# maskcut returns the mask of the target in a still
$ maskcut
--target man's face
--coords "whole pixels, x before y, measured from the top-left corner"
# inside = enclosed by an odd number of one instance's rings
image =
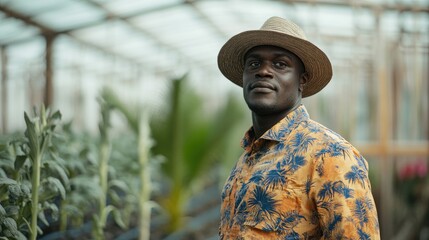
[[[245,56],[245,63],[243,75],[243,90],[244,98],[248,106],[255,114],[261,115],[284,115],[301,103],[302,88],[306,81],[306,77],[303,73],[303,67],[302,63],[298,57],[292,53],[282,48],[273,46],[258,46],[249,50]]]

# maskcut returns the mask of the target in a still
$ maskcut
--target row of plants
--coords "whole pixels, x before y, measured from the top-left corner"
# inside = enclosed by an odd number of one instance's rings
[[[0,150],[0,239],[33,239],[46,237],[55,232],[58,239],[64,238],[95,239],[111,239],[120,233],[136,227],[139,231],[139,239],[150,239],[150,220],[159,215],[165,216],[165,229],[158,235],[164,237],[184,227],[187,220],[185,208],[190,198],[202,187],[208,171],[212,170],[214,166],[224,162],[235,161],[239,152],[237,145],[231,146],[230,139],[238,141],[240,136],[234,136],[236,127],[243,119],[243,107],[234,97],[230,97],[222,108],[215,110],[205,110],[202,99],[194,90],[187,85],[186,76],[172,81],[172,86],[164,108],[155,114],[142,106],[134,106],[124,102],[110,90],[104,89],[99,98],[100,113],[99,130],[98,135],[74,131],[72,122],[62,123],[60,112],[52,112],[42,107],[29,116],[25,112],[26,132],[1,137]],[[113,115],[118,115],[126,124],[127,130],[119,130],[112,122]],[[71,235],[70,230],[81,229],[89,224],[91,231],[82,233],[78,236]]]

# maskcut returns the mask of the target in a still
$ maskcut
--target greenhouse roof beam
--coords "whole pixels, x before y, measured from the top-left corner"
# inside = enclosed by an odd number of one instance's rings
[[[135,17],[151,13],[165,10],[182,5],[184,3],[176,3],[174,4],[166,5],[155,8],[150,9],[146,9],[139,11],[137,11],[131,14],[124,16],[119,17],[118,15],[114,14],[109,14],[105,17],[96,21],[86,23],[79,26],[64,30],[58,33],[67,33],[85,28],[96,26],[104,23],[108,20],[119,18],[123,20],[127,20],[132,18]],[[90,1],[92,2],[90,3],[94,3],[97,8],[101,8],[102,6],[102,10],[107,11],[108,11],[105,7],[98,3]],[[85,0],[88,1],[90,0]]]
[[[281,2],[288,3],[301,3],[315,5],[324,5],[333,6],[348,7],[352,7],[363,8],[371,10],[391,11],[406,12],[418,12],[429,13],[429,6],[407,5],[398,3],[394,4],[376,4],[365,1],[346,1],[324,0],[280,0]]]
[[[74,40],[80,43],[88,46],[95,49],[95,50],[103,52],[109,55],[115,56],[120,58],[124,60],[136,63],[137,61],[134,59],[126,57],[103,48],[83,40],[78,38],[72,34],[68,32],[56,32],[56,31],[45,26],[31,19],[31,17],[18,13],[5,7],[0,5],[0,11],[4,12],[7,16],[18,19],[31,26],[38,28],[41,32],[43,34],[50,36],[54,36],[60,34],[64,34],[70,37]],[[25,41],[27,40],[25,39],[19,42]],[[7,44],[2,44],[5,45],[9,45]],[[18,42],[13,42],[16,43]]]
[[[177,54],[179,57],[183,57],[187,58],[185,54],[174,47],[163,41],[159,37],[152,33],[135,24],[131,21],[130,22],[130,17],[124,17],[116,14],[112,12],[105,7],[101,4],[97,2],[91,0],[85,0],[92,5],[101,9],[105,12],[109,19],[116,19],[122,21],[132,28],[137,32],[142,34],[150,38],[156,42],[159,46],[168,50],[173,53]],[[190,60],[197,65],[203,66],[197,61],[196,61]],[[180,4],[175,4],[175,6],[176,6]]]
[[[35,21],[29,16],[27,16],[18,12],[12,10],[8,8],[1,5],[0,6],[0,11],[6,14],[6,16],[17,19],[23,22],[28,25],[35,27],[40,30],[41,34],[44,35],[55,35],[58,33],[57,32]]]
[[[229,36],[216,25],[207,15],[196,6],[195,1],[197,0],[186,0],[186,3],[190,5],[199,16],[213,29],[223,38],[228,38]]]

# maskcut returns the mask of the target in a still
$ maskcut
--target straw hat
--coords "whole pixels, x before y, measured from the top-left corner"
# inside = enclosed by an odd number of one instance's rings
[[[227,41],[221,49],[218,55],[218,66],[223,75],[234,83],[242,87],[242,81],[244,65],[244,57],[247,51],[256,46],[265,45],[270,45],[283,48],[297,55],[302,61],[309,76],[307,83],[304,87],[302,97],[308,97],[318,92],[328,84],[332,76],[332,67],[328,58],[324,52],[307,40],[302,29],[292,22],[279,17],[270,17],[259,30],[252,30],[243,32],[236,35]]]

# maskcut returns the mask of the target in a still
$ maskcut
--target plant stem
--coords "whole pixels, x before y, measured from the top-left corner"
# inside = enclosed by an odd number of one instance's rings
[[[62,232],[66,230],[67,228],[67,213],[65,209],[66,203],[66,201],[65,200],[61,200],[60,209],[60,231]]]
[[[32,210],[31,219],[31,240],[35,240],[37,236],[37,222],[38,214],[39,196],[38,191],[40,183],[40,174],[41,158],[41,154],[36,154],[36,156],[33,163],[32,182],[32,205],[31,212]]]
[[[99,178],[100,180],[101,194],[99,197],[99,216],[96,233],[97,239],[103,239],[104,237],[103,229],[104,229],[107,218],[105,208],[106,210],[106,199],[108,184],[108,161],[110,154],[110,145],[107,139],[103,139],[100,147]]]
[[[140,220],[139,227],[140,231],[139,238],[141,240],[149,240],[150,236],[150,226],[151,208],[149,204],[150,199],[151,185],[149,162],[150,135],[150,131],[148,121],[146,114],[142,114],[142,116],[139,124],[138,141],[139,162],[140,166],[140,180],[141,188],[139,194],[139,208]]]
[[[95,218],[95,225],[94,234],[96,239],[104,239],[104,228],[106,224],[108,213],[109,215],[108,207],[106,207],[106,203],[108,187],[108,163],[110,156],[111,147],[111,143],[109,137],[110,120],[110,116],[111,106],[110,107],[103,98],[100,103],[101,109],[101,114],[102,118],[99,127],[101,139],[99,149],[99,165],[98,167],[100,190],[98,216],[94,216]]]
[[[170,218],[170,222],[169,231],[172,232],[178,229],[182,225],[183,209],[182,201],[184,192],[182,187],[183,183],[184,172],[183,153],[182,151],[183,143],[181,127],[182,125],[180,113],[181,113],[181,97],[183,93],[182,88],[183,82],[183,78],[174,82],[173,88],[172,107],[172,113],[170,125],[171,129],[172,153],[171,158],[173,170],[172,179],[172,188],[169,201],[170,208],[169,213],[171,214]]]

